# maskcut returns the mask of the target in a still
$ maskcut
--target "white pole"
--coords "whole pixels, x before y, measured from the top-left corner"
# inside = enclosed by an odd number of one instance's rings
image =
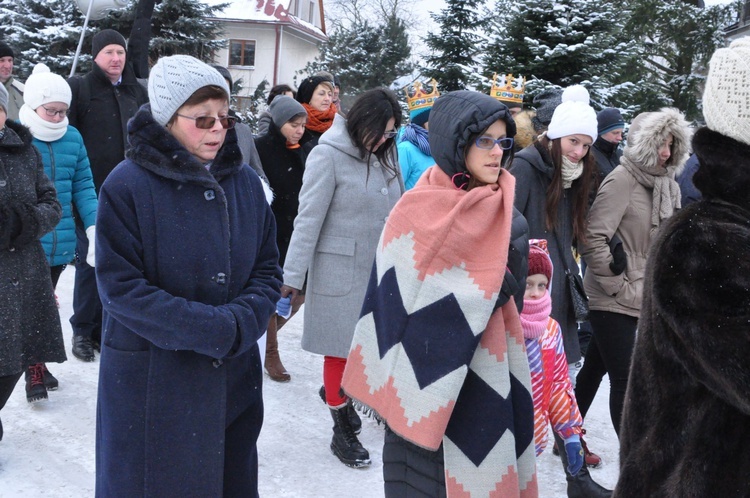
[[[78,60],[82,47],[91,12],[93,4],[95,0],[89,0],[89,2],[86,14],[84,23],[75,55],[73,63],[69,77],[72,77],[75,73],[76,68]]]

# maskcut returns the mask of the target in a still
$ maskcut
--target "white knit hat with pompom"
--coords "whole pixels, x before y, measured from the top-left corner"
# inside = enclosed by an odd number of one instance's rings
[[[750,145],[750,37],[743,37],[731,43],[728,48],[718,49],[711,58],[703,96],[703,112],[706,123],[709,129],[743,143]]]
[[[547,137],[555,139],[571,135],[582,134],[590,137],[593,143],[598,135],[598,125],[596,113],[589,104],[590,98],[587,89],[580,85],[574,85],[565,89],[562,95],[562,102],[555,110],[547,131]]]
[[[32,110],[36,110],[39,106],[54,102],[60,102],[70,106],[72,94],[70,87],[66,81],[62,76],[55,74],[50,71],[49,67],[42,63],[38,63],[34,68],[31,74],[26,81],[24,91],[24,103],[29,106]]]

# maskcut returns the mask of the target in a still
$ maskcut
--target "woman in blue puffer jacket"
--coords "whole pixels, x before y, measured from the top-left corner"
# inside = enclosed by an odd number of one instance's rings
[[[25,103],[19,111],[19,121],[29,129],[33,137],[32,143],[40,151],[46,173],[53,182],[62,208],[62,218],[53,231],[45,235],[41,240],[49,265],[54,288],[64,268],[75,259],[76,236],[73,212],[74,208],[85,228],[90,243],[86,261],[94,266],[94,237],[97,200],[87,153],[80,133],[68,123],[67,115],[71,99],[71,89],[61,76],[51,73],[46,65],[38,63],[25,85],[24,98]],[[47,399],[47,390],[55,390],[59,384],[42,363],[29,366],[25,373],[27,379],[26,386],[27,400],[31,402]]]

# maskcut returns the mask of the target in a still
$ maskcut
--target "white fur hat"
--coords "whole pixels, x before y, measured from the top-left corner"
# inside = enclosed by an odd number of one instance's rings
[[[71,102],[72,95],[70,87],[63,77],[51,72],[48,66],[42,63],[38,63],[34,68],[32,73],[26,81],[23,96],[25,104],[29,106],[32,110],[36,110],[39,106],[53,102],[62,102],[69,106]]]
[[[598,135],[598,124],[596,112],[589,104],[589,93],[582,85],[574,85],[565,89],[562,95],[562,103],[555,109],[546,134],[551,140],[571,135],[580,134],[588,136],[595,141]]]
[[[731,43],[728,48],[719,49],[713,54],[709,64],[709,72],[706,80],[703,98],[703,113],[708,128],[716,132],[746,144],[750,145],[750,37],[743,37]]]
[[[160,58],[151,70],[148,83],[148,92],[152,114],[156,122],[164,126],[168,123],[180,107],[199,89],[206,86],[217,86],[224,89],[229,99],[229,87],[223,76],[214,68],[193,57],[185,55],[175,55]]]

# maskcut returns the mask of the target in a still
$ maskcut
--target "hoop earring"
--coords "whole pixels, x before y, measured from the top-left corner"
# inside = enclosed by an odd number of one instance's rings
[[[452,176],[451,180],[455,188],[462,190],[467,190],[469,182],[471,178],[470,174],[467,172],[459,172]]]

